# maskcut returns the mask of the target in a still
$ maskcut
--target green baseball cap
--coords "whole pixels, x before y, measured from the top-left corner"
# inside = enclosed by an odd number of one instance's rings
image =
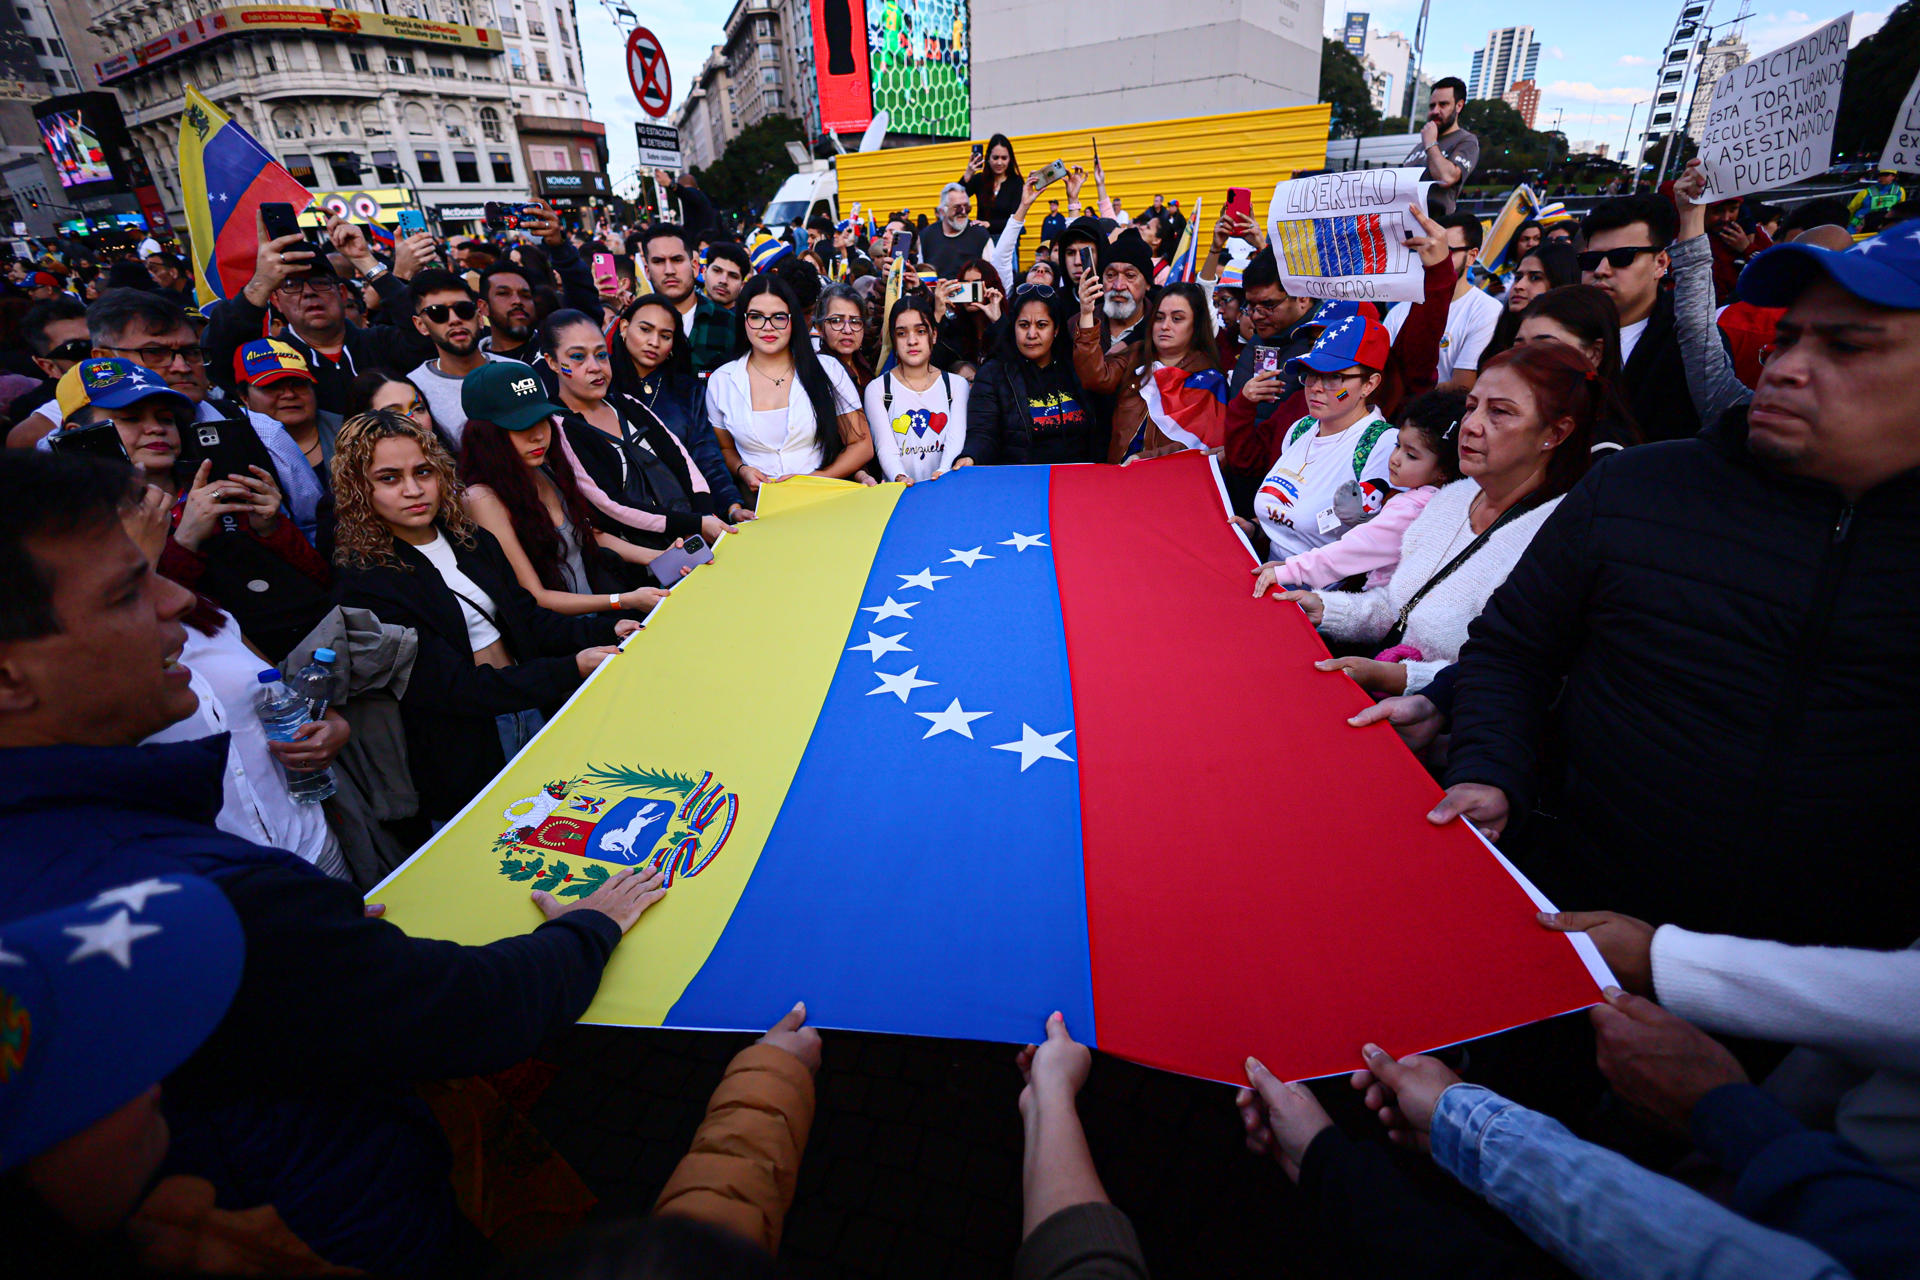
[[[532,367],[519,361],[489,361],[466,375],[461,384],[462,409],[468,418],[489,421],[508,431],[527,430],[545,418],[564,412],[561,407],[549,401],[538,375]]]

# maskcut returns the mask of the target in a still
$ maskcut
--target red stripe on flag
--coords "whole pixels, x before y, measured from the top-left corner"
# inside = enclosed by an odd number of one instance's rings
[[[1382,274],[1387,270],[1384,239],[1381,232],[1379,214],[1364,215],[1359,219],[1363,254],[1367,274]]]
[[[1196,452],[1125,467],[1054,467],[1050,500],[1052,541],[1073,685],[1095,1017],[1100,1048],[1153,1065],[1222,1080],[1240,1080],[1249,1053],[1287,1079],[1355,1069],[1368,1039],[1399,1055],[1430,1049],[1595,1003],[1598,990],[1566,938],[1536,925],[1532,900],[1467,829],[1425,822],[1441,791],[1386,725],[1354,730],[1343,721],[1369,701],[1346,676],[1312,669],[1327,652],[1297,606],[1252,598],[1251,558],[1229,528],[1211,468]],[[1145,593],[1114,589],[1120,580],[1153,584]]]

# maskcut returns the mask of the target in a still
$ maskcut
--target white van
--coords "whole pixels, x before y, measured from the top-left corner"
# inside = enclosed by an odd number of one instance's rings
[[[831,161],[816,161],[786,179],[769,202],[760,220],[776,230],[795,225],[803,227],[811,216],[822,214],[837,225],[837,174]]]

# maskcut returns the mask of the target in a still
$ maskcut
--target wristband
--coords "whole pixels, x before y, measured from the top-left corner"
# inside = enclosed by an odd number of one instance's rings
[[[617,593],[610,593],[608,598],[610,607],[617,610],[621,607],[621,596]]]

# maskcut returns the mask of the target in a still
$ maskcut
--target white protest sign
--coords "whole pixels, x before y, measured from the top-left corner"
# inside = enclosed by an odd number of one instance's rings
[[[1853,17],[1850,12],[1797,41],[1729,70],[1714,84],[1707,125],[1698,146],[1709,179],[1703,203],[1763,192],[1817,176],[1829,168]]]
[[[1408,236],[1424,234],[1408,208],[1416,202],[1425,209],[1428,186],[1423,168],[1353,170],[1279,182],[1269,209],[1269,234],[1286,293],[1295,297],[1334,298],[1382,302],[1419,301],[1424,297],[1424,264],[1405,242]]]
[[[1916,74],[1915,80],[1894,119],[1894,124],[1881,158],[1879,168],[1884,171],[1905,172],[1909,173],[1920,172],[1920,74]]]

